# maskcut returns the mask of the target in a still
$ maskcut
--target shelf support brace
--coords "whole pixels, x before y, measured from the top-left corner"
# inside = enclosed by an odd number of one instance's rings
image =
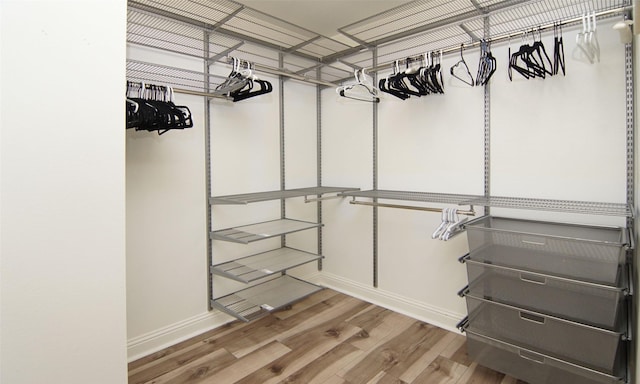
[[[245,42],[241,42],[229,48],[207,59],[208,64],[210,65],[217,61],[223,57],[236,50],[241,47],[244,43]]]

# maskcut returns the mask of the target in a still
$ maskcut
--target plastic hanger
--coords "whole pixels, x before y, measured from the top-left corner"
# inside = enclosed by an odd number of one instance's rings
[[[461,44],[460,49],[460,60],[450,68],[450,74],[455,78],[473,87],[475,85],[475,81],[465,60],[464,59],[463,54],[464,44]],[[459,71],[463,74],[460,76],[458,76],[457,73]],[[457,69],[461,68],[462,70]],[[464,70],[464,72],[461,71]]]
[[[592,56],[592,54],[587,42],[588,36],[587,18],[585,14],[583,14],[582,17],[583,30],[576,35],[576,44],[578,48],[582,51],[590,63],[594,64],[594,59]]]
[[[444,231],[445,231],[449,224],[449,208],[443,208],[441,218],[441,223],[433,233],[432,235],[432,239],[438,239]]]
[[[336,88],[336,92],[343,97],[361,101],[378,103],[380,100],[379,90],[373,85],[371,78],[367,76],[364,69],[354,71],[356,83]]]
[[[561,24],[557,23],[554,27],[554,60],[553,69],[554,75],[557,75],[561,69],[563,75],[566,75],[564,48]]]

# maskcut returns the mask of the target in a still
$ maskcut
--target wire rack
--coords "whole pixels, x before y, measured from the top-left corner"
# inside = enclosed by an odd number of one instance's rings
[[[129,0],[127,42],[219,62],[227,56],[232,55],[283,73],[303,76],[303,80],[314,79],[334,84],[353,78],[353,69],[373,67],[371,47],[377,47],[377,63],[385,63],[434,50],[455,48],[482,38],[515,33],[560,21],[575,19],[588,12],[602,12],[631,7],[631,0],[417,0],[343,27],[338,30],[355,42],[350,46],[250,8],[231,0]],[[488,37],[485,33],[485,20],[489,24]],[[285,58],[280,63],[280,54]]]
[[[483,37],[483,33],[478,34],[479,28],[470,27],[467,23],[479,22],[488,16],[491,20],[491,24],[500,26],[491,28],[491,34],[512,32],[529,29],[542,24],[573,18],[590,11],[603,11],[631,5],[631,0],[597,0],[593,1],[565,0],[509,0],[505,1],[435,0],[418,0],[341,28],[340,31],[370,45],[378,45],[426,32],[453,26],[458,27],[458,31],[449,31],[454,36],[465,32],[464,27],[475,30],[478,37]],[[467,40],[473,38],[467,35]]]
[[[167,85],[176,88],[196,92],[205,92],[206,88],[205,73],[156,64],[132,60],[128,60],[126,64],[126,75],[128,80],[132,81]],[[208,75],[210,87],[214,87],[223,81],[224,77],[215,75]]]

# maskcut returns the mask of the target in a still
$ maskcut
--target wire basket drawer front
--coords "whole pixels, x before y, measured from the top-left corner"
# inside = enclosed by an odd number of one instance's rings
[[[469,291],[472,296],[489,299],[493,301],[565,319],[581,322],[610,330],[617,330],[626,318],[625,294],[626,288],[597,285],[545,275],[468,260],[466,263],[469,283]]]
[[[522,380],[530,384],[619,384],[624,381],[620,378],[595,372],[573,364],[528,350],[484,336],[468,330],[467,335],[467,352],[471,359],[482,365]]]
[[[623,229],[542,222],[487,216],[467,224],[469,249],[474,260],[508,266],[521,269],[608,285],[618,285],[620,276],[619,270],[625,259],[626,243]]]
[[[621,376],[625,342],[622,342],[622,334],[531,312],[522,310],[518,308],[473,297],[468,295],[467,300],[469,315],[469,325],[468,329],[536,352],[548,355],[614,376]]]

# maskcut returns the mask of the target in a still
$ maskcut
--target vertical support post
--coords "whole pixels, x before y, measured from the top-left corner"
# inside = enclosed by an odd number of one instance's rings
[[[625,45],[625,80],[626,120],[626,196],[628,207],[635,207],[635,96],[634,67],[634,42]],[[630,352],[627,357],[627,383],[636,383],[636,370],[637,342],[630,341],[629,348]],[[633,285],[632,290],[637,293],[638,285],[636,278],[637,273],[635,265],[637,249],[628,250],[627,260],[631,269],[632,278],[629,284]],[[629,298],[629,308],[631,312],[631,329],[634,331],[638,329],[638,317],[637,315],[638,303],[637,295],[634,295]],[[628,216],[626,220],[627,227],[631,232],[631,236],[637,236],[634,216],[633,218]]]
[[[634,53],[633,44],[625,44],[625,73],[626,95],[626,172],[627,178],[626,195],[628,205],[634,205],[635,195],[635,141],[634,128],[635,124],[634,107],[635,100],[634,95]],[[627,226],[633,229],[633,218],[627,217]]]
[[[213,283],[212,274],[209,267],[213,265],[212,242],[209,237],[212,230],[212,210],[208,199],[212,196],[211,189],[211,184],[212,180],[211,173],[211,141],[210,128],[211,120],[210,101],[208,97],[204,97],[204,131],[205,153],[205,189],[206,193],[205,200],[206,207],[207,237],[206,247],[207,255],[208,287],[208,304],[209,310],[213,309],[211,304],[214,298],[213,293]],[[209,32],[204,31],[204,91],[209,94],[210,90],[209,77],[210,70],[208,58],[209,56],[209,41],[210,37]]]
[[[490,114],[490,84],[488,81],[484,87],[484,192],[484,196],[489,197],[491,192],[490,185],[491,181],[490,174],[490,148],[491,140],[490,129],[491,125]],[[488,16],[484,18],[484,38],[488,40],[490,36],[490,22]],[[490,215],[490,207],[485,207],[485,215]]]
[[[373,103],[373,189],[378,190],[378,103]],[[377,288],[378,286],[378,209],[376,205],[373,208],[373,286]],[[372,51],[372,64],[374,68],[377,67],[377,58],[378,52],[377,47],[374,47]],[[373,83],[377,85],[377,73],[373,73]],[[377,199],[374,198],[372,202],[377,203]]]
[[[284,191],[286,187],[285,170],[285,129],[284,96],[284,76],[280,75],[279,78],[279,123],[280,145],[279,151],[280,153],[280,189]],[[281,210],[281,217],[282,219],[286,218],[286,203],[284,198],[280,200]],[[279,68],[284,68],[284,54],[279,52]],[[281,246],[286,247],[286,235],[281,235]]]
[[[317,184],[318,188],[322,186],[322,112],[321,93],[322,89],[320,85],[316,85],[316,90],[316,132],[317,156],[316,160]],[[322,226],[319,226],[317,230],[317,254],[322,255],[323,253],[323,249],[322,245],[323,235]],[[317,201],[317,222],[322,224],[322,201]],[[322,272],[323,266],[322,258],[318,260],[317,270]],[[317,80],[321,80],[321,71],[319,67],[316,71],[316,76]]]

